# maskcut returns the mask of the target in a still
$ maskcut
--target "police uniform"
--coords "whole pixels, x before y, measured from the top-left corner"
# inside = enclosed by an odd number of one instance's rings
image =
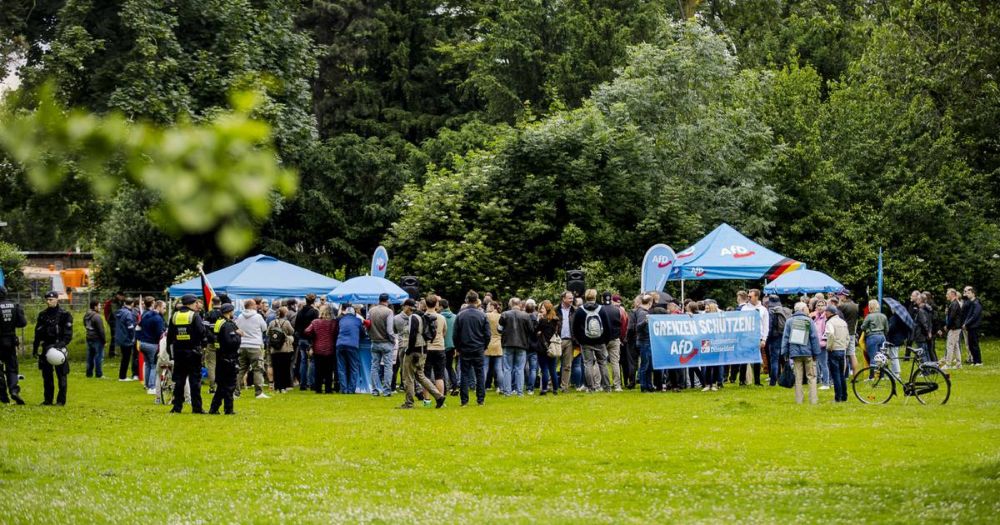
[[[215,374],[217,386],[210,408],[209,414],[217,414],[221,404],[224,405],[225,414],[234,414],[233,403],[238,365],[238,353],[241,342],[241,337],[237,332],[238,328],[235,322],[231,319],[220,317],[213,326],[213,332],[216,342],[216,361]],[[225,304],[219,312],[232,312],[235,308],[230,304]]]
[[[215,330],[216,324],[222,317],[221,306],[213,308],[206,314],[205,319],[206,332],[203,350],[204,354],[204,365],[208,373],[209,393],[214,393],[217,386],[216,370],[217,348],[217,338]]]
[[[53,373],[58,380],[58,395],[55,400],[57,405],[66,405],[67,378],[69,371],[69,363],[68,359],[58,366],[51,365],[46,358],[46,352],[51,348],[67,348],[72,339],[73,319],[70,313],[57,306],[48,308],[39,313],[35,330],[33,346],[33,352],[38,354],[38,366],[42,373],[44,396],[44,405],[52,405],[55,387]],[[49,292],[45,298],[58,297],[54,292]],[[40,346],[42,351],[38,352]]]
[[[180,413],[183,405],[185,384],[189,383],[192,409],[193,413],[203,413],[201,394],[201,349],[204,341],[205,329],[201,316],[188,307],[197,300],[193,295],[185,295],[182,299],[183,306],[171,316],[167,334],[167,341],[168,347],[172,352],[173,361],[174,399],[172,412]]]
[[[16,329],[25,327],[27,323],[23,309],[20,305],[6,298],[7,292],[6,288],[0,284],[0,402],[7,403],[12,399],[19,404],[24,404],[19,395],[17,349],[20,344],[16,334]],[[8,399],[8,390],[11,395]]]

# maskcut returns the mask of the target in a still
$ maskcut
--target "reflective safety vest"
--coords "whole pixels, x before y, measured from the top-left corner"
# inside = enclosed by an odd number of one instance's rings
[[[215,334],[219,334],[220,333],[222,328],[227,320],[226,318],[222,317],[216,321],[213,330]]]
[[[191,335],[189,332],[189,328],[192,323],[194,312],[189,310],[190,311],[181,311],[175,312],[172,321],[177,331],[176,340],[181,341],[187,341],[191,340]]]

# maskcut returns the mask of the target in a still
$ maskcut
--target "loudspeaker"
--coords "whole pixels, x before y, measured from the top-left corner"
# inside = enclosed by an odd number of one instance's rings
[[[402,289],[408,293],[411,298],[417,301],[420,299],[420,283],[418,278],[414,276],[403,276],[399,284]]]
[[[576,296],[581,297],[584,295],[586,289],[585,280],[585,272],[581,270],[578,269],[574,270],[568,270],[566,273],[566,289],[574,293]]]

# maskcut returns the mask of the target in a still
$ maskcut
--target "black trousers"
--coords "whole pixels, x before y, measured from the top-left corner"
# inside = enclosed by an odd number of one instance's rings
[[[43,380],[43,390],[44,400],[46,404],[52,404],[55,391],[55,380],[58,380],[58,394],[55,400],[57,404],[65,404],[67,395],[67,379],[69,371],[69,366],[68,361],[58,366],[51,365],[45,358],[45,351],[43,351],[40,357],[38,366],[41,371]]]
[[[175,349],[173,370],[174,392],[173,409],[179,412],[183,408],[185,383],[190,386],[191,405],[194,413],[203,413],[201,393],[201,368],[202,364],[200,352],[195,350],[179,350]],[[126,355],[122,355],[123,363]]]
[[[320,355],[314,353],[313,358],[314,358],[316,374],[316,381],[314,385],[313,390],[317,392],[325,391],[331,394],[334,390],[334,371],[336,359],[334,355]]]
[[[132,370],[132,376],[139,376],[138,365],[138,352],[134,345],[121,345],[119,348],[121,352],[121,360],[119,370],[119,379],[126,379],[129,365],[131,362]]]
[[[629,342],[623,349],[620,363],[623,376],[623,383],[625,387],[630,389],[635,387],[638,368],[639,352],[637,345],[633,342]]]
[[[972,361],[975,364],[981,364],[982,360],[979,341],[979,328],[967,328],[967,337],[968,349],[971,355]]]
[[[220,406],[223,406],[226,414],[233,413],[234,394],[236,387],[236,379],[239,366],[237,355],[224,357],[218,356],[215,369],[216,383],[216,391],[211,402],[210,411],[217,412]],[[290,356],[292,354],[281,354]]]
[[[469,402],[469,390],[474,381],[475,385],[477,403],[481,404],[485,402],[486,386],[484,374],[484,351],[461,353],[459,360],[461,368],[461,379],[460,398],[462,406]]]
[[[18,375],[19,371],[16,345],[6,344],[0,340],[0,400],[8,400],[7,394],[8,392],[12,395],[19,395],[20,389],[18,382]]]
[[[271,353],[271,364],[273,369],[274,385],[275,390],[291,388],[291,367],[293,352],[285,353]]]

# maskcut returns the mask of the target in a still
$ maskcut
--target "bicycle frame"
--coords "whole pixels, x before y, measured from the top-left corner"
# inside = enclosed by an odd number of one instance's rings
[[[883,343],[876,355],[881,354],[886,356],[886,362],[878,366],[878,374],[885,374],[891,377],[894,381],[892,393],[890,397],[896,395],[895,383],[902,385],[904,397],[913,396],[915,383],[913,379],[916,373],[923,364],[923,356],[926,351],[920,348],[905,347],[906,354],[913,354],[902,356],[892,356],[885,350],[892,345]],[[894,360],[901,361],[911,361],[911,366],[907,381],[902,380],[899,376],[895,374],[889,364],[889,360]]]

